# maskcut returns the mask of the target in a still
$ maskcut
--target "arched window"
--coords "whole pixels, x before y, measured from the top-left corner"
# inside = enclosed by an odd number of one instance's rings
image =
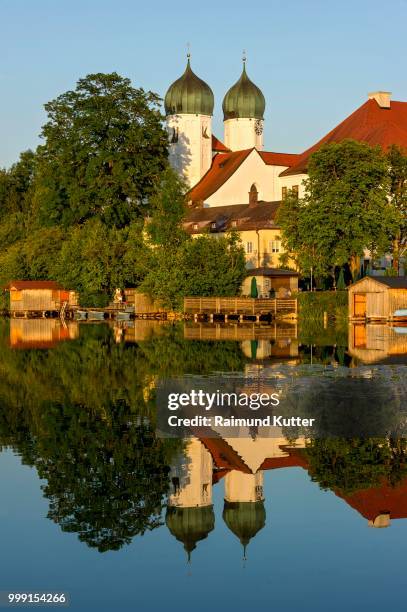
[[[257,204],[258,200],[258,192],[257,188],[255,184],[252,184],[252,185],[249,192],[249,205],[251,206]]]

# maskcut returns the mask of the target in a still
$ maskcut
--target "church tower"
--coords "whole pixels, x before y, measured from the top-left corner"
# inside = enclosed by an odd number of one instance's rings
[[[211,166],[212,156],[212,119],[214,104],[214,97],[211,88],[192,71],[190,64],[190,55],[188,54],[187,64],[184,74],[170,86],[165,96],[164,104],[170,143],[170,162],[173,168],[183,176],[190,187],[196,184]]]
[[[264,506],[263,485],[263,472],[259,471],[254,474],[246,474],[232,469],[225,477],[225,498],[224,503],[223,518],[226,524],[229,528],[239,539],[243,547],[243,559],[246,559],[246,549],[251,539],[265,526],[266,518],[266,514]]]
[[[215,527],[215,520],[212,502],[212,485],[213,463],[211,455],[198,438],[190,438],[185,447],[171,467],[170,478],[171,487],[166,514],[166,525],[173,536],[182,543],[190,561],[191,553],[196,547],[198,542],[206,538]]]
[[[263,93],[249,78],[246,71],[246,57],[243,55],[243,70],[240,78],[229,90],[226,94],[223,101],[224,125],[224,141],[226,146],[233,151],[248,149],[254,147],[258,150],[263,150],[263,128],[265,105],[265,99]]]

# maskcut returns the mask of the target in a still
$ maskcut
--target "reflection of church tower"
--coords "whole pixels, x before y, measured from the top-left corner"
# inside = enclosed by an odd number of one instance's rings
[[[170,163],[186,180],[190,187],[196,184],[211,166],[212,156],[212,119],[214,104],[214,97],[211,88],[192,71],[190,64],[190,58],[188,53],[187,67],[183,75],[170,86],[165,96],[165,111],[167,119],[167,126],[170,142]]]
[[[240,78],[229,90],[226,94],[223,101],[224,125],[224,140],[226,147],[234,151],[252,148],[254,147],[259,150],[263,150],[263,125],[265,106],[265,99],[261,91],[249,78],[246,71],[246,59],[244,56],[243,61],[243,70]]]
[[[266,513],[265,514],[263,491],[263,472],[260,471],[255,474],[247,474],[234,470],[225,475],[225,500],[223,514],[223,519],[231,531],[239,538],[244,550],[244,559],[246,555],[246,549],[250,541],[265,525]]]
[[[213,465],[211,456],[199,439],[193,438],[187,442],[185,450],[179,457],[177,462],[171,467],[170,480],[172,489],[169,497],[166,518],[167,527],[177,540],[183,543],[189,559],[191,553],[196,547],[197,542],[206,538],[209,533],[214,529],[214,515],[212,503],[212,475]]]

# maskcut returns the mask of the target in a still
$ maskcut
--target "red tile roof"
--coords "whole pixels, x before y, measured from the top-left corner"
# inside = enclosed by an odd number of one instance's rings
[[[18,291],[34,289],[41,289],[62,290],[63,288],[60,284],[55,281],[22,281],[18,280],[16,281],[10,281],[6,287],[9,291],[13,289]]]
[[[212,151],[219,152],[230,152],[230,148],[229,150],[217,137],[212,134]]]
[[[254,149],[245,150],[227,153],[219,153],[214,156],[211,167],[196,185],[187,193],[186,197],[188,201],[197,202],[204,201],[219,189],[235,172]]]
[[[285,176],[306,173],[309,156],[316,151],[325,143],[339,142],[348,139],[352,139],[365,142],[372,146],[380,145],[384,150],[394,144],[407,149],[407,102],[391,101],[390,108],[381,108],[374,99],[369,99],[360,107],[319,141],[303,153],[296,164],[283,172],[279,176]]]
[[[208,230],[212,233],[224,232],[228,229],[235,228],[237,231],[255,229],[277,229],[278,226],[275,221],[280,202],[269,202],[259,201],[256,205],[242,204],[195,208],[189,211],[184,223],[184,227],[187,232],[191,234],[198,234]],[[212,227],[214,223],[216,227]]]
[[[290,167],[294,165],[298,162],[300,158],[300,154],[282,153],[271,152],[265,151],[260,151],[259,153],[265,163],[268,165],[285,166]]]

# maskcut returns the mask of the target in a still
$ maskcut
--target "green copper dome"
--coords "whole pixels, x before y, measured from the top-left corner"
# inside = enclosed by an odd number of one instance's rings
[[[187,66],[184,74],[171,85],[166,93],[164,103],[166,115],[185,114],[199,114],[212,116],[214,105],[214,96],[210,87],[193,72],[190,66],[190,59],[188,58]]]
[[[215,520],[213,506],[207,506],[205,507],[193,507],[189,508],[175,507],[167,507],[166,518],[166,525],[171,533],[178,541],[182,542],[189,559],[192,551],[196,548],[197,542],[205,539],[214,528],[215,524]]]
[[[239,539],[245,551],[247,546],[252,538],[265,526],[266,514],[263,501],[253,502],[229,502],[225,501],[223,513],[223,519],[228,527]]]
[[[222,104],[224,116],[224,120],[238,118],[252,118],[261,120],[264,118],[265,104],[265,99],[263,94],[259,88],[251,81],[247,75],[245,62],[244,60],[242,74],[240,78],[229,90],[225,96]]]

